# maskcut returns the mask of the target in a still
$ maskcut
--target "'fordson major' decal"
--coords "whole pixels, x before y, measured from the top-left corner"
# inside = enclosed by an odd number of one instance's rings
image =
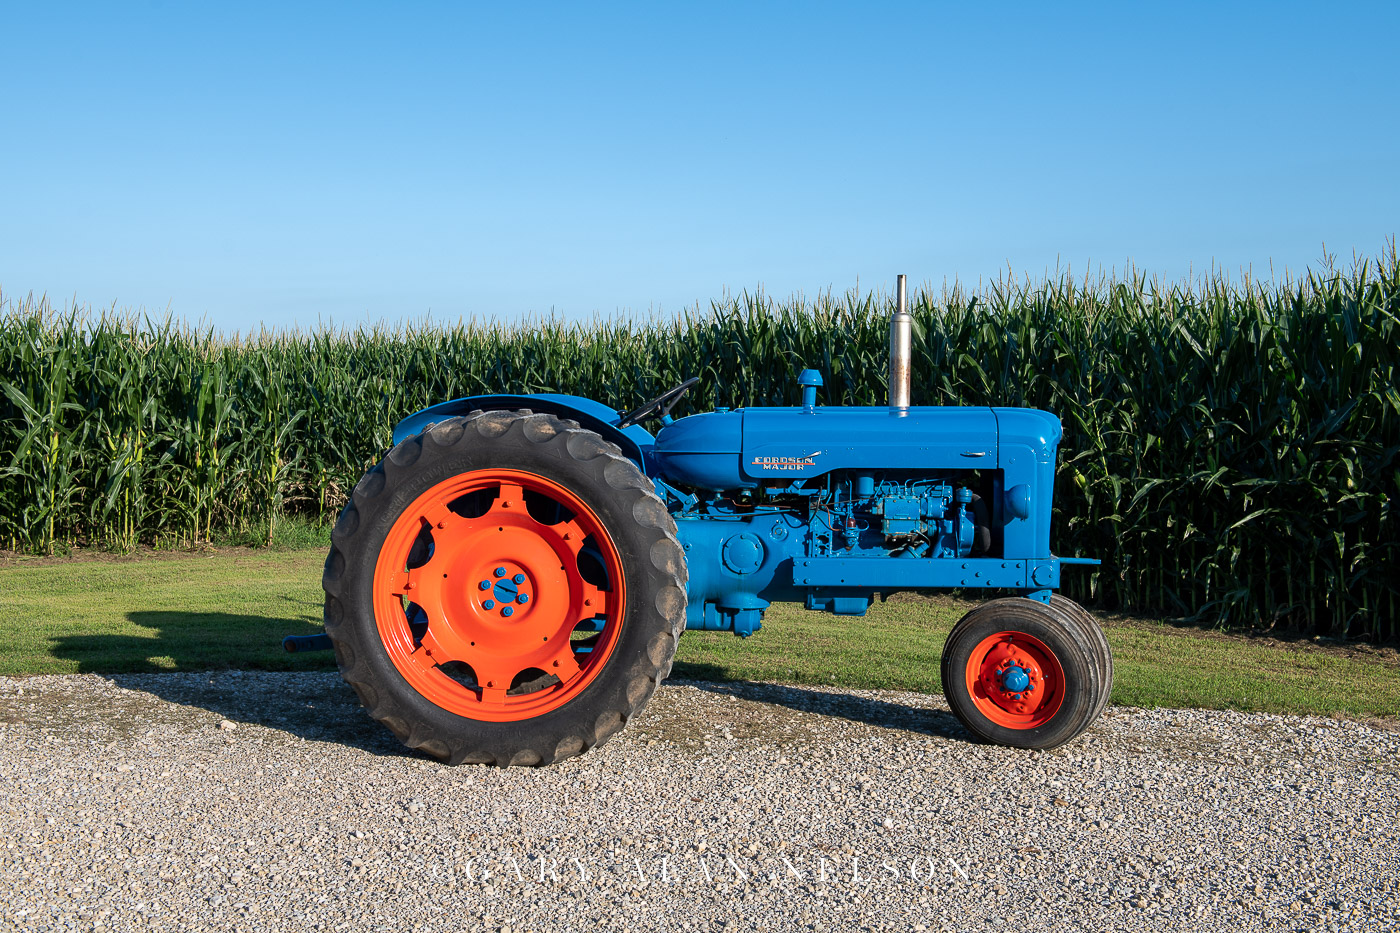
[[[781,456],[755,456],[749,465],[762,470],[775,471],[800,471],[809,466],[815,466],[815,458],[821,455],[821,450],[806,455],[793,457]]]

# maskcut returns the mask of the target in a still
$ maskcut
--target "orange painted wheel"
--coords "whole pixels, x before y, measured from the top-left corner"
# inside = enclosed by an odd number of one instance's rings
[[[571,757],[603,743],[643,707],[670,669],[677,641],[685,623],[687,569],[673,519],[640,467],[599,434],[552,414],[518,411],[481,411],[446,419],[401,442],[357,484],[333,531],[323,579],[326,627],[342,675],[371,715],[407,745],[450,763],[538,766]]]
[[[985,741],[1018,748],[1047,749],[1070,741],[1085,731],[1103,709],[1103,698],[1111,680],[1111,660],[1104,645],[1102,652],[1089,627],[1093,623],[1041,601],[1020,596],[984,602],[966,614],[949,634],[942,655],[941,676],[949,708],[972,734]]]
[[[392,526],[378,557],[374,579],[377,630],[395,667],[415,691],[442,709],[477,720],[510,721],[533,717],[565,705],[599,674],[614,648],[626,604],[625,580],[616,546],[593,511],[563,485],[526,471],[486,469],[468,472],[440,482],[415,499]],[[588,567],[602,569],[602,579],[584,579]]]
[[[1064,699],[1064,672],[1054,653],[1040,640],[1026,633],[1006,631],[987,636],[972,651],[964,670],[966,687],[978,709],[992,722],[1009,729],[1033,729],[1044,725],[1055,715]]]

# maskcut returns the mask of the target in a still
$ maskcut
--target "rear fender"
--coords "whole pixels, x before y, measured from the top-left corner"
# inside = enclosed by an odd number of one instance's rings
[[[466,397],[438,404],[421,410],[405,418],[396,425],[393,432],[394,444],[421,432],[429,425],[451,417],[463,416],[477,410],[511,410],[526,409],[576,421],[583,427],[597,433],[616,445],[650,477],[654,472],[648,463],[654,443],[653,435],[637,424],[620,430],[615,424],[621,417],[617,411],[593,399],[561,394],[536,394],[526,395],[499,394]]]

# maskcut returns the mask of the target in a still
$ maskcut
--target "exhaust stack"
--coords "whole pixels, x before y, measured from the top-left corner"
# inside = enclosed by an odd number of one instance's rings
[[[911,370],[912,364],[912,318],[907,309],[906,276],[901,274],[897,279],[897,309],[892,316],[890,324],[890,349],[888,379],[889,406],[891,414],[906,414],[910,405]]]

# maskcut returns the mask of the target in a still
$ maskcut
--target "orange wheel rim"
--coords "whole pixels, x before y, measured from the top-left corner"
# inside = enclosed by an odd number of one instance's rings
[[[1018,730],[1038,728],[1053,718],[1062,704],[1065,690],[1063,669],[1055,654],[1040,640],[1026,633],[1009,631],[994,634],[982,640],[972,652],[965,669],[966,687],[977,709],[996,725]]]
[[[593,682],[616,646],[625,610],[625,583],[616,546],[593,511],[571,491],[546,478],[525,471],[485,470],[463,473],[432,487],[412,502],[392,526],[378,557],[373,581],[375,617],[379,635],[395,668],[418,693],[445,710],[476,720],[511,721],[538,716],[565,705]]]

